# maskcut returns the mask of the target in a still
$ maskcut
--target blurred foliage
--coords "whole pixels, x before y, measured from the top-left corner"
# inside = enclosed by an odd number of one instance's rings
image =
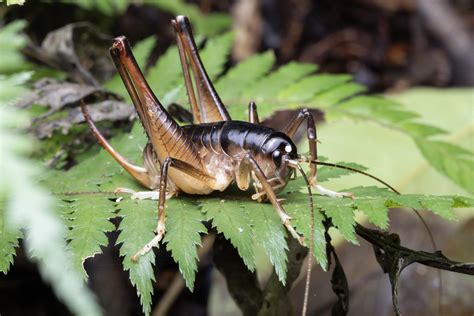
[[[22,5],[24,4],[26,0],[6,0],[6,4],[9,5]],[[4,2],[4,0],[0,0],[0,3]]]
[[[103,0],[99,1],[93,0],[59,0],[62,2],[76,5],[89,10],[96,10],[106,15],[116,15],[125,11],[130,4],[142,4],[155,6],[162,10],[170,13],[173,15],[186,15],[192,20],[198,32],[205,35],[214,35],[231,26],[231,19],[227,14],[219,13],[203,14],[195,4],[186,3],[184,0],[175,0],[171,1],[167,0],[146,0],[142,1],[130,0]]]
[[[24,242],[29,257],[38,263],[39,270],[44,280],[51,284],[58,298],[64,302],[72,312],[78,315],[100,315],[100,310],[92,295],[79,275],[78,271],[73,269],[70,255],[67,251],[64,237],[67,231],[65,226],[54,212],[54,201],[47,191],[38,186],[35,179],[40,172],[38,167],[31,161],[25,158],[32,148],[31,140],[20,130],[28,125],[28,121],[22,112],[17,111],[11,104],[26,91],[22,84],[31,77],[29,73],[19,73],[13,76],[0,76],[0,149],[1,153],[0,174],[2,175],[0,185],[0,269],[3,273],[7,273],[18,245],[18,239],[24,236]]]

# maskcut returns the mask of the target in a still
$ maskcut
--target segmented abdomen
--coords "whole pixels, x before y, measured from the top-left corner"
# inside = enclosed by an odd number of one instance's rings
[[[245,153],[250,152],[254,154],[258,153],[267,138],[273,134],[278,132],[272,128],[241,121],[224,121],[220,122],[184,126],[183,129],[196,148],[204,148],[211,152],[218,154],[223,154],[235,158],[242,157]]]

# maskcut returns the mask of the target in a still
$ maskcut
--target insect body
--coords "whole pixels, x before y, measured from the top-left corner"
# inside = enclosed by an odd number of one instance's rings
[[[136,62],[127,40],[123,37],[115,38],[110,52],[119,73],[130,95],[149,141],[144,150],[144,167],[134,165],[114,150],[97,129],[88,114],[85,106],[82,107],[85,118],[99,142],[126,171],[140,183],[152,192],[131,192],[127,188],[118,190],[132,193],[135,198],[151,198],[158,199],[158,221],[155,237],[132,257],[134,261],[159,243],[165,233],[165,199],[181,191],[190,194],[208,194],[215,190],[222,191],[235,182],[240,189],[246,190],[252,181],[256,191],[252,198],[259,201],[270,201],[290,234],[304,245],[304,238],[297,233],[293,227],[290,219],[276,195],[288,182],[293,173],[300,171],[307,182],[311,194],[310,183],[322,193],[339,197],[351,194],[333,192],[318,186],[316,182],[316,165],[310,164],[310,179],[309,181],[298,162],[317,159],[316,142],[316,132],[314,120],[310,112],[303,110],[281,131],[259,125],[255,102],[249,102],[249,122],[237,121],[232,120],[208,77],[200,58],[193,37],[190,24],[186,17],[178,16],[172,23],[176,31],[178,48],[187,91],[192,110],[194,124],[180,127],[173,119],[152,92]],[[298,155],[295,145],[291,139],[303,122],[307,122],[307,133],[311,156],[307,158]],[[311,252],[313,242],[309,242]]]

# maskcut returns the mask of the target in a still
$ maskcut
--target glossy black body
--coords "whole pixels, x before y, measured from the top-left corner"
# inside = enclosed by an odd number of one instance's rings
[[[291,146],[291,156],[296,156],[296,147],[290,138],[283,133],[272,128],[243,121],[223,121],[219,122],[183,126],[185,133],[196,147],[206,148],[209,151],[219,154],[224,154],[230,157],[236,158],[241,157],[243,153],[250,152],[254,158],[260,154],[267,155],[271,155],[275,149],[283,149],[287,146]]]

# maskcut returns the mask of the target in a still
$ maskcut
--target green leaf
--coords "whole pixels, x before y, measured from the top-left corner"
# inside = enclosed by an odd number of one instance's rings
[[[212,220],[212,225],[229,240],[236,249],[250,271],[255,271],[254,252],[253,253],[254,246],[252,230],[250,224],[250,219],[244,206],[238,201],[226,201],[218,199],[202,200],[203,211],[206,211],[208,220]]]
[[[87,198],[78,200],[70,201],[68,197],[63,197],[67,200],[61,203],[63,216],[67,218],[67,222],[70,228],[68,231],[67,238],[70,242],[68,246],[73,255],[73,261],[79,272],[80,270],[84,278],[87,277],[83,264],[86,259],[102,252],[100,247],[108,245],[108,239],[104,232],[110,232],[115,230],[115,227],[109,220],[115,216],[113,207],[107,197],[102,195],[91,195]]]
[[[19,240],[23,235],[20,229],[18,228],[9,227],[9,226],[6,222],[4,206],[0,207],[0,271],[6,274],[13,263],[15,254],[19,243]]]
[[[293,193],[287,195],[289,200],[283,205],[292,219],[292,222],[298,232],[302,234],[307,239],[309,239],[310,233],[311,214],[307,194],[293,192]],[[314,215],[314,235],[313,242],[314,256],[322,268],[326,271],[328,262],[326,254],[326,249],[325,228],[323,224],[324,218],[317,204],[315,204]]]
[[[8,24],[0,29],[0,47],[2,47],[2,50],[0,62],[0,74],[10,73],[17,70],[21,69],[21,65],[23,65],[25,61],[22,55],[17,52],[26,45],[26,37],[20,33],[24,28],[26,24],[26,22],[22,20],[18,20]]]
[[[167,93],[178,84],[183,84],[182,73],[178,51],[177,46],[170,46],[166,51],[158,60],[154,66],[150,68],[146,76],[150,86],[159,99],[163,102],[162,100]]]
[[[215,13],[206,15],[202,13],[197,5],[187,3],[181,0],[167,1],[169,0],[155,0],[150,2],[151,5],[154,5],[165,11],[172,13],[174,15],[184,15],[188,16],[194,27],[197,34],[214,35],[231,26],[232,21],[229,15],[220,13]]]
[[[217,78],[217,76],[221,74],[228,59],[229,54],[232,47],[234,36],[234,32],[228,32],[219,36],[209,39],[206,43],[205,47],[200,53],[202,61],[207,73],[210,77],[211,81]]]
[[[61,2],[72,4],[76,5],[88,10],[96,10],[100,12],[105,15],[110,15],[108,16],[116,15],[120,13],[125,11],[131,1],[132,0],[103,0],[99,1],[91,0],[61,0]]]
[[[2,232],[0,243],[7,254],[1,263],[2,271],[6,271],[11,261],[11,247],[15,243],[12,238],[18,236],[19,229],[23,229],[25,233],[25,246],[29,257],[38,263],[38,268],[43,279],[51,285],[56,295],[75,315],[100,315],[99,308],[90,292],[82,281],[79,274],[73,267],[70,256],[66,249],[64,237],[66,229],[59,217],[53,210],[54,201],[51,196],[37,185],[36,180],[40,174],[40,167],[24,157],[33,144],[24,132],[26,128],[24,114],[8,103],[18,97],[15,93],[22,90],[16,86],[22,84],[20,75],[13,78],[0,77],[0,151],[2,155],[2,162],[0,166],[0,173],[2,177],[0,184],[0,196],[6,201],[5,208],[1,210]],[[5,224],[9,228],[3,228]]]
[[[339,109],[343,109],[348,114],[352,114],[364,118],[374,118],[379,120],[382,122],[390,124],[399,124],[418,117],[418,115],[413,112],[406,111],[400,108],[399,104],[389,100],[377,97],[365,96],[356,96],[336,106]]]
[[[26,0],[6,0],[8,6],[11,5],[22,5],[24,4]],[[3,2],[3,0],[0,1],[1,2]]]
[[[312,101],[319,107],[323,107],[323,108],[335,105],[355,95],[366,91],[367,89],[366,87],[356,83],[352,82],[349,82],[334,86],[334,88],[325,91],[315,96]]]
[[[286,231],[280,219],[271,205],[267,204],[261,204],[253,209],[249,209],[248,214],[253,228],[254,242],[262,246],[275,269],[277,276],[282,284],[286,284],[287,262],[288,260],[286,252],[288,248],[285,238],[287,237]],[[254,201],[249,201],[255,206]]]
[[[421,139],[416,139],[416,144],[425,158],[436,170],[450,178],[454,182],[469,192],[474,192],[474,162],[472,158],[472,153],[462,148],[455,145],[440,141],[432,141]]]
[[[216,89],[225,103],[234,103],[233,99],[237,98],[242,91],[243,90],[257,80],[264,76],[272,67],[275,61],[274,53],[269,51],[264,53],[250,57],[241,62],[227,72],[216,84]]]
[[[421,123],[411,122],[406,122],[402,123],[401,127],[414,138],[419,137],[421,138],[428,137],[436,135],[444,134],[448,133],[445,130],[429,125]]]
[[[124,270],[129,271],[129,276],[132,283],[136,288],[145,315],[151,314],[151,308],[153,289],[153,285],[155,278],[153,267],[155,256],[153,250],[140,257],[137,263],[132,262],[131,257],[154,237],[153,231],[156,226],[157,217],[156,206],[156,202],[150,201],[142,201],[132,200],[127,197],[117,205],[120,209],[120,216],[123,218],[119,228],[121,232],[117,240],[117,244],[121,244],[120,251],[120,256],[123,256],[123,263]]]
[[[279,93],[278,97],[286,99],[290,101],[304,101],[308,100],[317,94],[327,90],[350,80],[352,76],[347,75],[319,74],[307,77],[283,90]]]
[[[357,209],[365,214],[370,222],[375,225],[383,229],[388,228],[389,221],[388,217],[388,213],[385,205],[385,201],[378,199],[359,199],[357,198],[354,203]]]
[[[178,263],[180,271],[185,279],[187,287],[192,291],[194,286],[195,276],[197,269],[197,246],[201,244],[201,233],[207,233],[206,227],[201,223],[205,218],[203,214],[192,201],[184,197],[167,200],[167,217],[166,228],[167,232],[164,239],[166,245],[166,249],[171,252],[173,259]]]
[[[313,64],[304,64],[296,62],[291,62],[282,66],[267,76],[258,80],[255,84],[248,87],[243,93],[244,97],[246,97],[257,102],[263,100],[272,98],[280,91],[286,87],[299,81],[300,79],[317,70],[317,66]]]
[[[448,197],[444,198],[442,197],[432,197],[434,198],[427,197],[421,201],[421,205],[425,208],[442,217],[446,219],[451,220],[455,219],[455,216],[452,207],[454,207],[453,203],[453,199]]]
[[[327,216],[331,219],[333,224],[344,237],[349,241],[355,244],[358,244],[355,234],[354,225],[355,227],[354,209],[352,203],[354,203],[345,199],[333,199],[329,202],[326,198],[322,199],[318,197],[316,200],[316,204],[322,208]]]
[[[427,209],[449,220],[456,219],[452,210],[454,206],[454,201],[452,197],[427,196],[411,195],[402,195],[393,197],[385,204],[391,207],[405,207],[412,208],[417,210],[422,209]]]

